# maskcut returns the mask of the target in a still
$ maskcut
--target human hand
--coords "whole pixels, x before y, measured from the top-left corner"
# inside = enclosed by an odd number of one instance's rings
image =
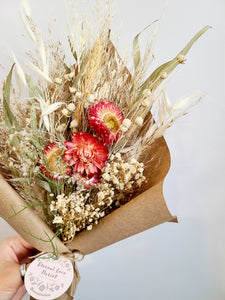
[[[0,243],[0,300],[21,300],[24,295],[25,295],[26,291],[25,287],[20,275],[20,268],[21,264],[31,261],[27,258],[33,255],[35,249],[21,237],[20,236],[16,237],[7,238]]]

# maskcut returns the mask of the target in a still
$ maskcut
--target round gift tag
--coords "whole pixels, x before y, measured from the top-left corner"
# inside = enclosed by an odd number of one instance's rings
[[[74,270],[71,261],[63,257],[56,259],[51,258],[51,254],[44,254],[33,261],[29,266],[25,274],[25,279],[24,281],[26,289],[29,294],[36,299],[41,300],[51,300],[56,298],[62,295],[68,289],[72,282],[74,274]]]

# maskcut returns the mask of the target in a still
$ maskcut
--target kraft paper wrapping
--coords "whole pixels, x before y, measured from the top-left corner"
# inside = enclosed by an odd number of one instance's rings
[[[89,254],[114,243],[138,233],[167,221],[176,221],[176,218],[171,215],[165,203],[162,192],[162,182],[161,182],[129,202],[100,221],[98,225],[93,228],[92,231],[85,231],[80,234],[69,244],[67,244],[68,248],[73,249],[79,248],[80,251],[85,254]]]

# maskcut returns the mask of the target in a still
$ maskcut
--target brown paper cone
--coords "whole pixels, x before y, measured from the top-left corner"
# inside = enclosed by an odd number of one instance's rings
[[[177,219],[170,214],[163,197],[162,190],[162,182],[161,182],[145,192],[104,218],[90,231],[85,231],[75,237],[71,243],[66,245],[71,249],[79,249],[82,253],[87,254],[94,252],[107,246],[145,230],[167,221],[176,221]]]

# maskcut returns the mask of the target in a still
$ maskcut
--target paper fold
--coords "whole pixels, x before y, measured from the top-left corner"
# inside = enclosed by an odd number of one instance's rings
[[[163,181],[138,196],[134,199],[113,212],[101,220],[99,224],[95,225],[91,231],[85,231],[77,235],[71,243],[67,244],[67,247],[71,249],[79,249],[84,254],[89,254],[126,238],[164,222],[171,221],[177,222],[177,218],[172,216],[169,211],[164,200],[162,189]]]

